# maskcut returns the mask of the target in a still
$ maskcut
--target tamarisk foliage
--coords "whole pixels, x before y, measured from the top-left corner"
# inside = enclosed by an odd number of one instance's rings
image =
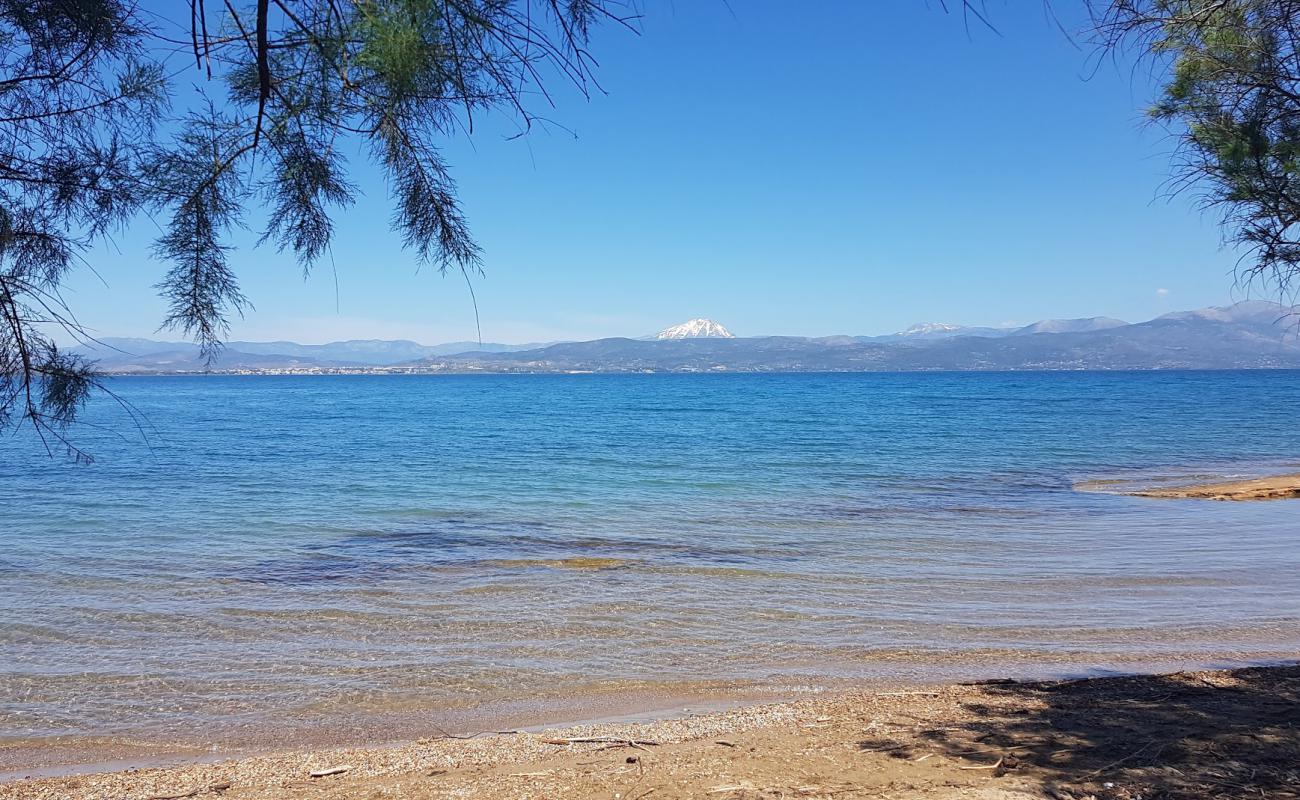
[[[1136,47],[1140,55],[1155,59],[1163,92],[1149,113],[1172,129],[1178,145],[1172,186],[1175,191],[1191,190],[1200,194],[1208,208],[1221,212],[1226,239],[1243,250],[1238,277],[1244,282],[1260,282],[1289,294],[1300,272],[1300,3],[1296,0],[1117,0],[1094,10],[1095,32],[1105,48]]]
[[[87,249],[147,213],[163,227],[153,250],[166,266],[157,288],[169,304],[164,326],[179,329],[199,343],[209,360],[218,352],[230,318],[248,306],[231,263],[231,237],[258,208],[261,242],[293,254],[307,272],[330,248],[333,215],[355,200],[344,152],[359,152],[383,168],[392,191],[392,226],[416,257],[441,269],[479,270],[479,256],[438,144],[489,111],[507,111],[526,129],[536,121],[532,105],[550,102],[547,84],[560,79],[586,94],[595,86],[588,37],[596,24],[632,25],[634,10],[614,0],[190,0],[187,4],[142,4],[112,0],[0,0],[0,429],[27,421],[49,445],[66,442],[65,430],[98,382],[92,364],[57,347],[52,334],[60,328],[77,339],[86,338],[60,288]]]

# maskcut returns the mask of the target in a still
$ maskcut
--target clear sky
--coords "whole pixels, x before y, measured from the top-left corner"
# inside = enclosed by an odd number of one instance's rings
[[[545,114],[566,126],[507,142],[508,124],[479,124],[474,137],[446,142],[468,217],[484,250],[486,275],[475,281],[484,341],[518,342],[642,335],[698,315],[715,318],[738,335],[880,334],[923,321],[994,325],[1103,314],[1137,322],[1168,311],[1232,302],[1235,253],[1222,249],[1215,219],[1196,210],[1193,198],[1161,199],[1171,146],[1164,132],[1143,123],[1152,88],[1131,64],[1106,62],[1089,78],[1096,57],[1070,43],[1035,3],[991,5],[996,34],[922,1],[792,3],[787,0],[646,0],[642,36],[606,29],[593,45],[605,94],[588,99],[556,85],[557,106]],[[463,279],[418,267],[387,228],[390,207],[382,177],[361,159],[353,160],[364,196],[340,218],[334,250],[338,286],[327,262],[305,281],[292,257],[246,243],[235,258],[243,288],[257,308],[233,326],[232,338],[318,342],[349,338],[408,338],[427,343],[475,339],[474,315]],[[84,270],[71,282],[73,307],[97,334],[179,338],[155,332],[164,310],[151,287],[166,268],[148,255],[157,226],[146,218],[89,258],[108,286]]]

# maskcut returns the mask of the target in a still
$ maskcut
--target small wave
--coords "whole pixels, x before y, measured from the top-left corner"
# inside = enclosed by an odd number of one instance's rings
[[[503,559],[486,562],[494,566],[512,568],[522,568],[543,567],[563,569],[600,571],[626,568],[631,566],[634,562],[624,559],[592,557],[572,557],[557,559]]]

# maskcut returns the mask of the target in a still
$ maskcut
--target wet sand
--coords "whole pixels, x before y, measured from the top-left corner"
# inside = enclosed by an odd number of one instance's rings
[[[1136,496],[1162,498],[1205,499],[1238,501],[1300,498],[1300,473],[1244,480],[1171,487],[1145,489],[1128,493]]]
[[[320,798],[599,798],[630,800],[695,797],[735,800],[763,798],[982,798],[986,800],[1186,798],[1217,797],[1300,797],[1300,665],[1049,682],[996,682],[841,695],[640,724],[589,725],[535,733],[450,734],[394,747],[287,753],[209,764],[0,783],[0,800],[154,800],[189,797],[253,800]]]

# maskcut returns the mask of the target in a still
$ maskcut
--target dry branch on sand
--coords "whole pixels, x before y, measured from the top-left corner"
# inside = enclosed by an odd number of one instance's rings
[[[220,793],[231,788],[233,784],[230,782],[219,782],[203,787],[195,787],[179,793],[151,795],[147,800],[182,800],[186,798],[196,797],[206,793]]]
[[[310,777],[315,778],[320,778],[343,774],[350,771],[353,767],[346,765],[341,765],[320,770],[310,772]]]
[[[631,747],[644,750],[648,746],[659,746],[660,742],[654,741],[615,737],[570,737],[568,738],[546,738],[540,739],[543,743],[562,746],[588,743],[605,744],[611,747]]]

